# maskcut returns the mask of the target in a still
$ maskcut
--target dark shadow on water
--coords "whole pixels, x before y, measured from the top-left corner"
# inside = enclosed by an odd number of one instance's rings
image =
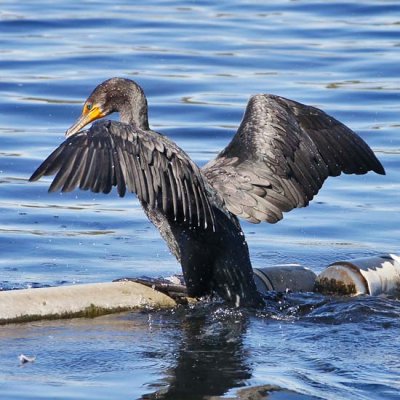
[[[243,346],[243,337],[248,327],[248,316],[240,311],[210,305],[209,309],[200,308],[196,307],[180,317],[183,336],[177,354],[175,367],[168,371],[168,375],[165,380],[168,386],[158,390],[153,393],[143,395],[142,399],[153,399],[176,400],[180,399],[195,400],[205,399],[209,396],[220,396],[224,394],[230,389],[243,386],[245,381],[251,378],[252,370],[247,356]]]
[[[311,394],[304,394],[284,388],[276,387],[271,379],[273,375],[266,375],[265,386],[251,387],[252,379],[257,378],[256,368],[258,361],[246,340],[250,326],[254,336],[254,326],[263,321],[268,324],[263,329],[266,335],[271,335],[269,340],[262,344],[262,362],[273,365],[274,361],[278,364],[287,363],[284,369],[290,371],[291,361],[295,364],[300,361],[309,363],[302,372],[307,376],[314,371],[317,378],[303,381],[305,387],[313,390],[321,384],[318,377],[322,368],[328,376],[335,376],[336,357],[343,357],[343,362],[352,365],[351,357],[355,357],[356,366],[362,357],[358,352],[349,354],[347,344],[354,342],[354,335],[363,335],[366,345],[375,341],[374,331],[379,332],[393,328],[393,319],[399,317],[399,301],[393,298],[379,298],[370,296],[348,297],[325,296],[314,293],[296,293],[284,294],[272,293],[268,296],[266,308],[258,311],[238,310],[221,305],[206,303],[178,310],[173,319],[179,339],[174,362],[165,372],[165,376],[152,384],[153,392],[142,395],[141,399],[186,400],[216,399],[237,388],[237,395],[228,398],[251,399],[277,398],[310,399],[321,398]],[[279,324],[283,324],[288,341],[279,340],[279,330],[274,329]],[[290,354],[283,354],[292,347],[300,350]],[[330,330],[335,330],[337,338],[329,336]],[[274,388],[270,394],[265,393],[270,384]],[[314,341],[321,342],[322,349],[313,344]],[[392,390],[392,387],[383,385],[385,390]]]

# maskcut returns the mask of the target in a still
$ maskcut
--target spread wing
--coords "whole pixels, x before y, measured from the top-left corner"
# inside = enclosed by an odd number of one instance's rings
[[[96,123],[88,130],[82,131],[64,141],[39,167],[31,176],[30,181],[35,181],[45,175],[56,175],[49,189],[50,192],[59,191],[68,192],[78,188],[95,192],[109,193],[115,185],[120,196],[124,196],[127,190],[136,193],[139,199],[153,208],[157,208],[174,220],[186,222],[193,226],[214,227],[214,218],[201,173],[198,168],[180,148],[163,136],[155,132],[135,130],[132,126],[114,121],[101,121]]]
[[[336,176],[343,172],[347,174],[364,174],[371,170],[381,174],[385,173],[383,167],[367,144],[357,135],[343,124],[316,108],[298,103],[281,97],[270,95],[256,95],[251,98],[238,131],[230,143],[215,159],[203,167],[203,173],[209,182],[222,196],[229,211],[254,223],[265,221],[274,223],[283,218],[282,212],[286,212],[296,207],[305,207],[317,193],[328,176]]]

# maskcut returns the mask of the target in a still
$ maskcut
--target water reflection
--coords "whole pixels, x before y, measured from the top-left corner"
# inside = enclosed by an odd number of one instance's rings
[[[142,399],[157,399],[170,400],[183,399],[192,400],[203,399],[207,396],[220,396],[226,393],[229,389],[244,386],[244,382],[252,377],[252,369],[243,344],[243,339],[249,324],[248,316],[236,310],[214,307],[209,305],[215,309],[210,313],[203,309],[194,309],[182,315],[182,338],[177,354],[175,367],[167,371],[168,376],[164,380],[168,382],[168,387],[160,389],[152,393],[143,395]]]

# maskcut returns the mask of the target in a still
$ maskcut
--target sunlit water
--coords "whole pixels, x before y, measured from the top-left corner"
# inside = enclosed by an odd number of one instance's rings
[[[0,272],[0,287],[6,289],[105,281],[129,275],[165,276],[181,270],[152,225],[147,220],[133,196],[121,199],[114,193],[107,196],[75,191],[70,194],[47,194],[49,180],[27,183],[29,176],[49,152],[63,140],[63,134],[79,114],[82,102],[97,83],[114,75],[137,79],[149,98],[151,127],[171,136],[198,164],[203,164],[227,144],[238,125],[249,95],[262,92],[274,93],[320,107],[353,128],[371,145],[386,169],[388,175],[345,176],[328,180],[311,207],[292,211],[278,225],[243,225],[256,268],[284,262],[298,262],[318,272],[332,261],[387,252],[399,253],[400,126],[399,119],[400,4],[395,1],[276,1],[184,2],[159,0],[137,4],[127,1],[34,2],[2,1],[0,9]],[[219,305],[204,305],[193,308],[90,319],[0,327],[0,397],[7,399],[107,399],[136,398],[195,399],[224,394],[233,398],[238,387],[275,384],[298,393],[297,399],[400,399],[400,306],[398,300],[385,298],[328,298],[317,295],[291,295],[271,300],[265,311],[254,314],[228,309]],[[35,363],[19,367],[18,354],[36,355]]]

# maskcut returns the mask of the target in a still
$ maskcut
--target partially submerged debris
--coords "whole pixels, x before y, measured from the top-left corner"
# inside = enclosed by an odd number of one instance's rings
[[[30,357],[23,354],[20,354],[18,358],[19,358],[19,360],[22,365],[28,363],[33,363],[36,359],[36,357],[34,356]]]

